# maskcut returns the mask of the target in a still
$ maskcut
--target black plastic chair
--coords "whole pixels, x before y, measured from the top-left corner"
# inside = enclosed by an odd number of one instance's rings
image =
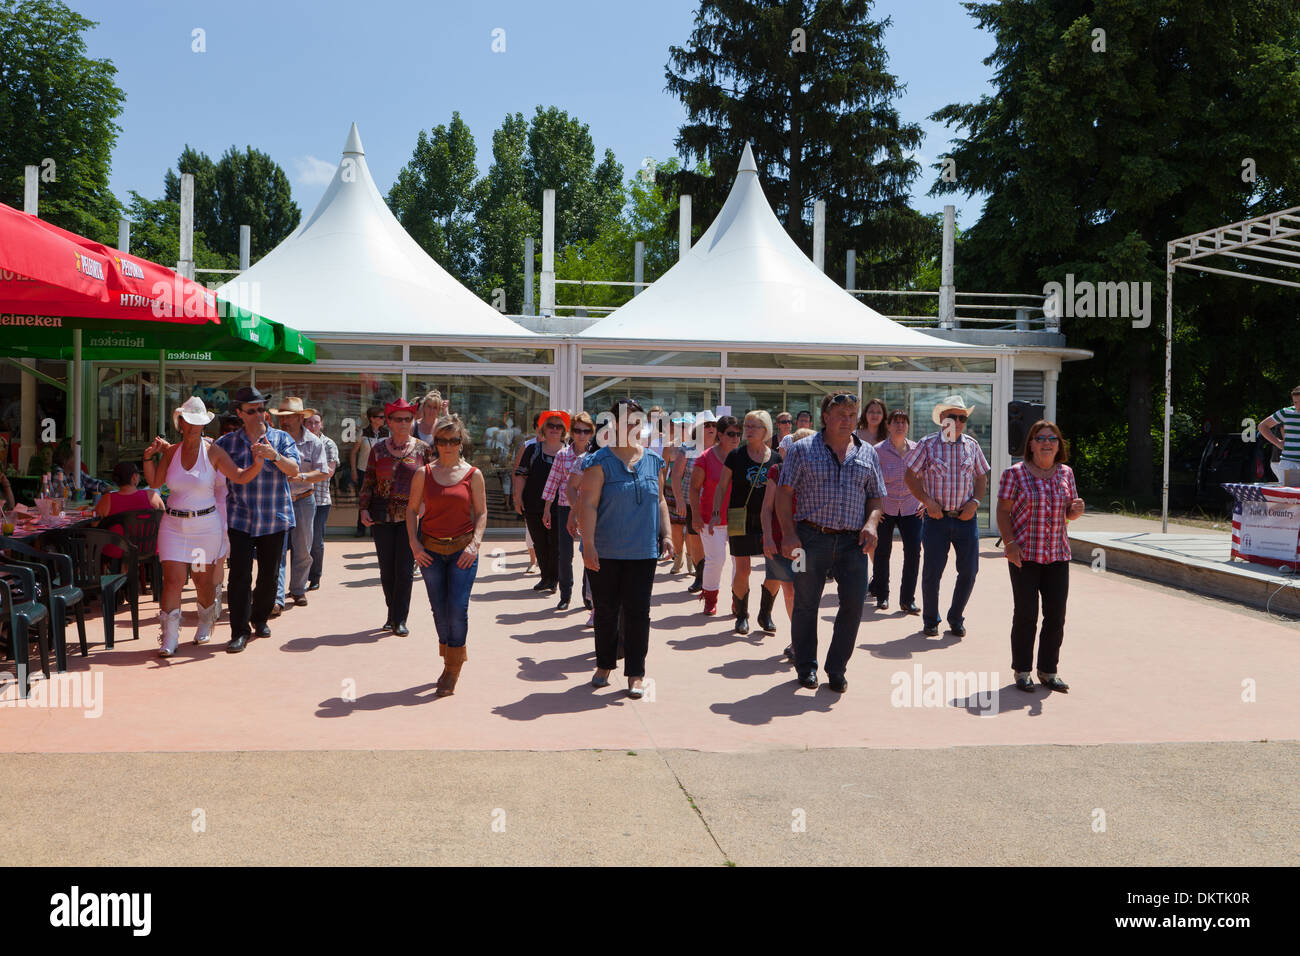
[[[137,551],[133,543],[121,535],[100,528],[73,528],[53,531],[42,537],[42,542],[49,549],[68,556],[71,561],[74,583],[88,597],[100,596],[104,627],[106,648],[114,648],[115,613],[119,596],[125,594],[131,612],[133,639],[139,639],[139,581]],[[115,545],[122,550],[123,573],[107,573],[103,571],[103,548],[108,545]]]
[[[36,625],[42,672],[49,679],[49,617],[45,607],[36,601],[36,577],[30,569],[11,565],[0,565],[0,617],[7,625],[21,698],[29,697],[29,635],[32,627]]]
[[[66,555],[42,551],[16,539],[0,537],[0,551],[8,551],[13,562],[45,568],[48,581],[44,586],[49,598],[47,603],[54,629],[57,667],[60,672],[66,670],[66,635],[69,609],[75,614],[81,655],[88,656],[88,645],[85,626],[85,596],[83,591],[75,585],[71,560]]]
[[[160,509],[148,508],[121,512],[107,516],[100,521],[98,527],[120,534],[132,542],[137,547],[137,561],[140,572],[149,572],[150,590],[155,601],[161,601],[162,577],[161,563],[157,553],[157,542],[161,518],[163,513]]]

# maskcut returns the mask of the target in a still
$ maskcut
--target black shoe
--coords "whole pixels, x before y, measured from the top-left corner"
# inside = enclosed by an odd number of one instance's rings
[[[1028,692],[1033,692],[1034,688],[1034,684],[1029,674],[1025,673],[1016,677],[1015,681],[1017,689]]]
[[[583,600],[584,608],[589,610],[593,610],[593,605],[590,598],[584,597]]]
[[[695,577],[693,583],[688,586],[687,591],[692,594],[699,593],[703,588],[703,578],[705,563],[706,561],[702,560],[696,563],[695,570]]]
[[[949,630],[957,637],[960,638],[966,636],[966,630],[963,624],[958,624],[954,625],[950,624]]]
[[[876,610],[888,610],[889,606],[889,602],[887,597],[884,598],[878,597],[876,601]]]
[[[761,592],[760,599],[760,608],[756,619],[759,627],[764,631],[770,633],[775,633],[777,629],[771,615],[776,595],[764,588]]]
[[[409,636],[409,630],[404,622],[398,622],[392,625],[392,633],[397,636]]]
[[[816,689],[818,686],[818,679],[816,673],[814,672],[799,676],[798,681],[801,686],[807,689]]]
[[[828,687],[833,691],[839,693],[843,693],[847,691],[848,683],[844,675],[828,675]]]
[[[269,626],[265,623],[254,626],[253,633],[253,637],[264,638],[268,638],[272,635]]]
[[[748,592],[742,597],[738,597],[733,593],[732,613],[735,618],[735,623],[733,629],[734,633],[741,635],[749,634],[750,629],[748,613],[748,603],[749,597]]]
[[[226,649],[227,653],[238,653],[243,651],[246,645],[249,636],[245,634],[234,636],[227,644]]]
[[[537,591],[541,591],[547,589],[549,585],[547,581],[543,579],[538,582],[533,586],[532,590]]]
[[[792,645],[785,647],[783,653],[785,658],[792,663],[795,663],[795,658]]]
[[[391,619],[386,619],[381,629],[389,631],[393,630],[394,624]]]
[[[555,609],[561,611],[567,611],[570,606],[570,598],[561,598]]]
[[[548,595],[552,595],[556,593],[558,589],[558,583],[555,581],[547,581],[544,590]]]
[[[315,582],[309,584],[306,590],[311,591],[317,590],[321,587],[319,582]]]
[[[921,614],[921,608],[912,601],[899,604],[902,611],[910,615]]]
[[[1059,678],[1059,676],[1044,677],[1041,671],[1038,673],[1039,679],[1043,686],[1052,691],[1066,693],[1069,689],[1069,685]]]
[[[282,613],[283,609],[283,605],[276,603],[273,607],[270,613],[270,618],[277,618]]]
[[[926,625],[923,630],[923,634],[928,637],[933,637],[938,636],[939,632],[938,625]]]

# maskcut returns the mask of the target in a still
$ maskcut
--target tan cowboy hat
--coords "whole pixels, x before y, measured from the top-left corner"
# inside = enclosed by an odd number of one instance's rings
[[[191,396],[180,406],[172,411],[172,419],[174,428],[179,431],[179,424],[178,419],[183,418],[186,422],[196,425],[205,425],[211,422],[215,416],[215,413],[207,410],[201,398],[197,396]]]
[[[957,394],[952,394],[935,405],[932,412],[932,422],[937,425],[942,425],[943,413],[947,410],[955,410],[963,412],[969,416],[974,414],[975,405],[966,405],[962,397]]]
[[[301,415],[305,418],[312,417],[318,413],[315,408],[304,407],[302,398],[295,396],[287,396],[281,400],[278,409],[269,410],[271,415],[278,417],[289,415]]]

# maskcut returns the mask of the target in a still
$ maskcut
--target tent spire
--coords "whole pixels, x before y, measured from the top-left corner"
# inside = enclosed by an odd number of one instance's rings
[[[748,172],[757,173],[758,169],[752,152],[750,144],[746,142],[744,148],[738,170],[738,174]]]
[[[364,156],[364,149],[362,145],[357,126],[354,121],[351,126],[343,152],[345,156],[350,154]]]

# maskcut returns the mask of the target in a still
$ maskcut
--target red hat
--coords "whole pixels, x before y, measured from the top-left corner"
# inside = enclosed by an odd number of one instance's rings
[[[567,412],[560,410],[547,410],[542,413],[539,419],[539,425],[544,427],[548,420],[552,418],[559,418],[562,422],[566,432],[570,430],[571,422],[570,416]]]
[[[418,410],[416,406],[408,402],[400,396],[397,401],[385,404],[385,417],[391,417],[395,412],[402,411],[410,411],[414,417],[418,417]]]

